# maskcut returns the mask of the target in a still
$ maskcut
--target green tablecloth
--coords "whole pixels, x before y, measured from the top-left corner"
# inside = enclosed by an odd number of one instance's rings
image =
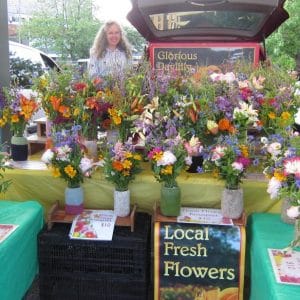
[[[37,235],[43,226],[43,208],[37,201],[28,201],[20,203],[11,201],[0,201],[0,223],[5,224],[18,224],[19,226],[9,237],[0,244],[0,300],[20,300],[24,295],[30,286],[38,270],[37,247]]]
[[[5,179],[12,179],[13,183],[6,194],[0,195],[0,200],[11,199],[18,201],[24,201],[24,199],[37,199],[44,207],[46,212],[58,200],[63,207],[64,203],[64,191],[67,184],[62,179],[54,178],[49,170],[35,170],[13,169],[5,172]],[[178,178],[178,183],[181,189],[182,201],[182,206],[214,208],[220,208],[221,194],[224,187],[224,182],[213,177],[209,174],[200,174],[190,173],[183,171]],[[143,211],[149,213],[153,213],[153,207],[155,202],[159,202],[160,196],[160,184],[155,180],[148,163],[143,163],[143,173],[136,176],[136,180],[130,184],[129,188],[131,193],[131,203],[137,203],[139,211]],[[280,210],[280,200],[271,200],[267,192],[267,182],[253,176],[249,179],[245,179],[243,183],[245,210],[247,214],[254,212],[274,212],[278,213]],[[84,204],[85,208],[98,209],[113,209],[113,185],[107,182],[100,168],[92,174],[92,178],[87,178],[83,184],[84,196]]]
[[[269,248],[281,249],[286,247],[293,238],[294,232],[294,226],[281,222],[279,214],[272,214],[256,213],[251,215],[248,221],[247,230],[248,238],[247,257],[250,268],[251,287],[250,292],[250,300],[300,300],[300,286],[288,285],[277,283],[274,274],[267,250]]]

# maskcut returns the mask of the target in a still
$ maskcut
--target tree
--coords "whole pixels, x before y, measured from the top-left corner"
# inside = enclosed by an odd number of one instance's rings
[[[92,13],[93,9],[92,0],[44,0],[42,4],[30,20],[24,22],[20,29],[21,38],[29,40],[33,46],[42,49],[46,52],[54,52],[62,56],[62,59],[70,59],[74,61],[80,58],[84,58],[89,57],[89,50],[92,45],[95,35],[102,23],[95,19],[94,20]]]
[[[146,42],[146,41],[135,28],[131,27],[124,27],[124,30],[129,41],[133,47],[135,49],[139,52],[143,52]]]
[[[286,69],[290,70],[295,68],[296,64],[296,59],[300,54],[300,43],[299,34],[300,20],[299,16],[300,6],[300,0],[287,0],[285,4],[285,8],[288,12],[290,16],[288,20],[279,27],[266,41],[268,51],[268,55],[274,63]]]

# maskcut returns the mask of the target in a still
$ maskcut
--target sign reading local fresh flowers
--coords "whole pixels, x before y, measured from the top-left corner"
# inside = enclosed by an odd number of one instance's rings
[[[234,299],[242,299],[243,293],[244,262],[245,256],[245,232],[243,226],[230,226],[176,223],[162,222],[155,222],[155,238],[154,242],[155,252],[155,295],[154,299],[158,300],[175,299],[183,299],[187,300],[202,299],[224,299],[230,296]]]

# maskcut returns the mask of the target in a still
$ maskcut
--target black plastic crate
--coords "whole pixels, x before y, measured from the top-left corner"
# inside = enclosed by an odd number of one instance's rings
[[[55,224],[51,230],[44,229],[38,236],[39,280],[41,299],[103,299],[122,300],[147,299],[148,290],[150,283],[151,219],[149,215],[144,213],[136,213],[135,228],[134,232],[130,232],[130,227],[115,227],[112,241],[91,241],[70,239],[68,235],[71,227],[71,224]]]
[[[73,300],[77,299],[92,300],[145,300],[149,299],[148,295],[149,291],[149,283],[141,280],[129,280],[123,276],[101,277],[93,278],[88,274],[79,273],[75,275],[66,274],[54,275],[44,275],[40,276],[40,299],[43,300]]]

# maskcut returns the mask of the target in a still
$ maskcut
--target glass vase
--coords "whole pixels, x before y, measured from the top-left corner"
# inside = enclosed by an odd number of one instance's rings
[[[67,187],[66,186],[65,193],[65,210],[66,214],[76,215],[82,213],[83,209],[84,195],[83,190],[81,186],[77,187],[73,187],[75,188]]]
[[[161,214],[165,216],[180,216],[181,198],[181,191],[179,187],[178,186],[172,187],[167,187],[163,185],[162,185],[161,189],[160,208]]]
[[[290,199],[288,198],[284,198],[283,200],[282,198],[281,209],[281,218],[282,222],[289,224],[293,224],[295,223],[295,219],[294,218],[290,218],[287,214],[287,209],[291,207]]]
[[[225,188],[222,193],[221,202],[221,212],[223,216],[224,217],[233,219],[237,219],[241,217],[244,209],[243,191],[244,190],[240,188],[238,189],[231,189]]]
[[[11,139],[11,156],[14,161],[26,161],[28,158],[28,142],[26,137],[24,136],[17,136],[13,135]]]
[[[114,212],[116,216],[121,217],[125,217],[129,215],[130,211],[130,192],[129,190],[123,191],[119,191],[115,189],[114,192]]]

